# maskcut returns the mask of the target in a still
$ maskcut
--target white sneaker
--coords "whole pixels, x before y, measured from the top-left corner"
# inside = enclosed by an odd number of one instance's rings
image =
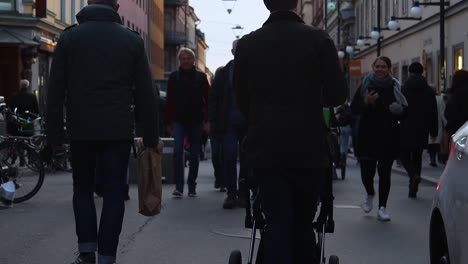
[[[361,207],[365,213],[368,213],[372,211],[373,205],[373,200],[374,196],[370,195],[368,195],[365,201],[361,205]]]
[[[390,215],[387,211],[385,207],[381,206],[378,211],[378,212],[377,216],[378,220],[383,221],[389,221],[391,220]]]

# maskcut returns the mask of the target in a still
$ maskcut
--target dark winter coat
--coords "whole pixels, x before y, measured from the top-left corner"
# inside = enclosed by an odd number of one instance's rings
[[[385,87],[370,87],[368,82],[362,84],[355,94],[351,106],[353,115],[357,117],[355,129],[356,129],[356,142],[354,142],[355,150],[355,155],[360,159],[387,160],[392,160],[399,156],[400,136],[399,121],[400,115],[392,114],[389,109],[389,105],[396,101],[393,90],[395,83],[389,85]],[[362,89],[369,90],[374,89],[379,93],[379,97],[374,104],[365,105]]]
[[[408,102],[408,106],[406,109],[405,115],[401,122],[401,149],[406,150],[419,149],[427,146],[429,133],[432,137],[436,137],[438,133],[438,115],[437,104],[434,91],[428,85],[424,77],[420,75],[410,75],[410,76],[402,88],[402,92],[405,96]]]
[[[213,81],[209,97],[209,105],[208,118],[210,122],[210,132],[213,135],[224,135],[227,130],[228,122],[234,122],[242,127],[245,123],[242,117],[237,115],[236,116],[238,120],[231,120],[233,111],[238,112],[238,107],[235,97],[234,89],[230,77],[230,68],[235,66],[232,60],[221,69],[216,75]]]
[[[468,121],[468,87],[459,87],[459,89],[452,94],[450,96],[445,109],[445,116],[447,120],[447,123],[445,128],[450,135],[454,134],[454,133]]]
[[[121,24],[120,16],[110,7],[103,5],[89,5],[81,10],[77,16],[79,24],[68,28],[62,34],[56,47],[51,68],[50,83],[48,90],[47,113],[47,136],[50,143],[58,143],[63,120],[63,107],[66,102],[67,118],[67,127],[70,132],[71,140],[124,140],[133,138],[134,122],[134,113],[132,105],[134,104],[144,125],[143,139],[146,146],[157,146],[159,136],[156,122],[158,113],[149,65],[144,47],[144,41],[138,34],[128,29]]]
[[[207,74],[197,71],[194,66],[191,70],[184,70],[180,69],[171,73],[168,80],[168,86],[167,90],[165,108],[164,112],[166,125],[170,125],[174,122],[181,123],[187,125],[195,125],[207,121],[208,101],[208,96],[210,88],[206,75]]]
[[[33,94],[28,92],[27,89],[22,89],[16,94],[12,97],[9,104],[9,107],[13,112],[16,108],[18,113],[23,113],[27,111],[37,114],[39,113],[37,97]]]
[[[319,168],[328,166],[329,158],[325,138],[325,130],[322,110],[324,106],[337,106],[345,101],[347,94],[347,86],[339,65],[336,49],[331,38],[322,30],[307,25],[292,11],[279,11],[271,14],[263,27],[245,36],[238,42],[234,62],[234,82],[239,108],[247,120],[248,130],[244,145],[249,165],[254,168]]]

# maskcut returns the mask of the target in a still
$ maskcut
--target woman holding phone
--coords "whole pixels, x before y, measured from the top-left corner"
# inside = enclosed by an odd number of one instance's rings
[[[356,126],[357,132],[355,151],[361,167],[361,176],[363,184],[367,193],[367,197],[361,206],[365,213],[371,212],[373,205],[373,200],[375,195],[374,184],[374,177],[377,170],[379,177],[379,193],[377,218],[381,221],[390,221],[390,215],[387,209],[387,202],[389,194],[391,182],[391,172],[393,161],[397,158],[399,151],[399,128],[398,121],[407,105],[407,101],[401,92],[400,83],[396,79],[391,76],[391,60],[387,57],[381,56],[376,58],[372,65],[372,72],[367,75],[354,96],[351,106],[353,114],[358,117]]]

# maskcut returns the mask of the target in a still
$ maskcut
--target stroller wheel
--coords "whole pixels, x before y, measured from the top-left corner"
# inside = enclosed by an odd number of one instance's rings
[[[235,250],[231,252],[229,259],[229,264],[242,264],[242,256],[240,251],[239,250]]]
[[[329,258],[329,259],[328,263],[331,264],[339,264],[339,258],[335,255],[331,255]]]

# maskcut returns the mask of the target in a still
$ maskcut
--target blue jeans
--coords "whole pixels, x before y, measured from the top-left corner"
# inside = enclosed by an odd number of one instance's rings
[[[124,201],[126,194],[127,170],[131,143],[131,139],[119,141],[71,141],[73,175],[73,207],[74,211],[79,252],[94,252],[98,250],[98,257],[102,263],[114,263],[116,256],[120,233],[121,231],[125,208]],[[98,158],[102,174],[100,177],[103,187],[103,206],[98,230],[97,226],[97,218],[93,194],[95,186],[95,175],[96,165]]]
[[[176,189],[182,193],[184,188],[184,169],[183,154],[184,148],[183,148],[185,136],[188,136],[188,140],[190,145],[189,150],[190,154],[189,167],[189,172],[187,181],[189,192],[195,192],[196,188],[196,181],[198,174],[199,162],[199,158],[201,151],[201,142],[202,126],[201,124],[187,125],[181,123],[175,122],[173,124],[174,148],[174,174]]]
[[[349,124],[348,126],[340,127],[340,153],[342,154],[346,154],[348,153],[349,145],[349,139],[352,134],[351,126]]]
[[[237,195],[237,160],[239,151],[239,147],[244,134],[240,126],[235,124],[228,124],[226,133],[223,137],[222,142],[222,147],[224,162],[224,177],[227,189],[227,195]],[[246,176],[244,175],[247,171],[242,164],[243,160],[241,158],[241,166],[239,178],[245,178]]]

